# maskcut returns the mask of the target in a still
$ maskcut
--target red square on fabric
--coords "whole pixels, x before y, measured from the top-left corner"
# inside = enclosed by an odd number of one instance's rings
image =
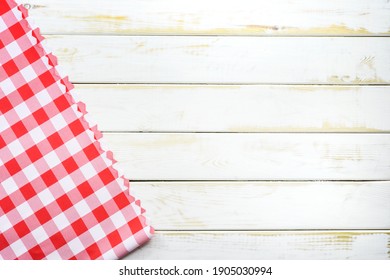
[[[0,233],[0,250],[2,250],[7,247],[9,246],[9,244],[7,240],[6,239],[3,234]]]
[[[14,225],[14,229],[20,238],[21,238],[30,232],[30,231],[25,221],[24,220],[18,223],[19,224]]]
[[[64,168],[65,168],[68,173],[69,174],[78,169],[79,167],[75,161],[73,157],[69,157],[69,158],[63,161],[62,164]]]
[[[50,237],[51,242],[53,243],[54,247],[58,249],[59,248],[61,248],[64,244],[65,246],[66,242],[63,235],[62,236],[61,232],[59,232]]]
[[[39,125],[42,124],[48,120],[49,120],[49,118],[45,110],[43,109],[45,108],[41,108],[39,109],[32,114]]]
[[[124,193],[121,193],[119,194],[113,198],[115,203],[118,207],[120,209],[122,209],[128,205],[128,199]]]
[[[51,219],[51,217],[49,213],[46,208],[43,208],[35,212],[35,215],[42,226],[44,224]]]
[[[6,143],[2,137],[0,135],[0,149],[6,146]]]
[[[1,103],[0,110],[1,112],[5,114],[7,112],[13,108],[13,106],[7,97],[4,97],[0,99],[0,105]]]
[[[7,213],[14,209],[15,209],[15,205],[12,200],[11,200],[9,196],[7,196],[0,200],[0,203],[1,201],[0,208],[4,211],[2,212]]]
[[[70,107],[70,104],[68,100],[65,95],[61,95],[61,96],[55,99],[54,102],[59,111],[61,112],[65,110]]]
[[[74,136],[76,136],[83,132],[84,132],[84,128],[81,122],[79,121],[81,120],[77,120],[69,124],[69,127],[72,132]]]
[[[83,149],[84,152],[88,159],[91,161],[97,157],[98,157],[100,153],[99,152],[95,145],[93,144],[90,145]]]
[[[9,172],[11,176],[19,172],[20,170],[21,172],[21,168],[19,164],[16,159],[13,159],[5,163],[5,166],[8,171]]]
[[[23,27],[20,22],[17,23],[13,25],[14,26],[9,27],[9,29],[15,39],[17,39],[24,35],[25,33],[24,29],[23,28]]]
[[[20,121],[11,126],[13,131],[15,135],[19,138],[28,132],[27,131],[27,130],[22,121]]]
[[[94,215],[98,222],[101,222],[108,218],[109,216],[106,210],[105,211],[104,205],[103,207],[102,205],[98,207],[92,211]]]
[[[55,83],[55,80],[52,73],[48,70],[39,76],[39,78],[41,82],[46,88],[50,86],[54,83]]]
[[[31,64],[41,58],[40,57],[40,56],[38,52],[35,47],[32,47],[30,48],[24,52],[25,56],[29,62]]]
[[[100,178],[103,182],[106,185],[113,181],[115,179],[112,173],[109,168],[107,168],[105,169],[98,174]]]
[[[132,233],[135,233],[141,230],[142,230],[142,225],[139,219],[140,218],[136,218],[132,220],[128,223],[131,229]]]
[[[87,252],[91,259],[95,259],[99,257],[101,254],[101,252],[99,248],[96,243],[94,244],[93,244],[87,248],[86,247],[86,252]]]
[[[10,11],[10,7],[7,2],[3,2],[0,6],[0,15],[2,15]]]
[[[87,227],[82,219],[81,218],[77,220],[71,224],[72,227],[75,233],[79,236],[85,232],[87,231]]]
[[[44,258],[45,256],[45,255],[40,246],[38,245],[32,248],[28,251],[31,256],[34,260],[40,260]]]
[[[94,192],[92,188],[88,182],[87,181],[83,183],[78,186],[77,188],[82,196],[84,198],[88,197],[90,195]]]
[[[42,155],[38,147],[36,146],[32,146],[32,147],[26,150],[26,154],[27,154],[31,161],[32,162],[34,162],[39,159],[42,158]]]
[[[64,143],[61,138],[59,134],[59,133],[56,132],[47,138],[49,142],[53,149],[55,149],[64,144]]]
[[[26,84],[24,85],[19,88],[18,87],[18,91],[23,100],[27,100],[28,99],[34,95],[34,93],[28,84]]]
[[[19,71],[18,67],[17,66],[13,60],[9,60],[9,61],[3,64],[2,66],[4,69],[8,76],[12,76]]]
[[[35,196],[36,194],[36,192],[31,184],[32,183],[29,183],[20,188],[20,191],[25,199],[27,200]]]
[[[121,243],[121,237],[118,232],[118,231],[114,230],[116,231],[111,232],[107,237],[107,238],[109,241],[111,245],[112,246],[114,247],[120,243]]]
[[[47,171],[41,175],[42,180],[43,180],[47,187],[51,186],[52,185],[58,181],[56,177],[52,171],[50,170]]]
[[[72,203],[71,201],[68,196],[68,195],[65,194],[60,197],[56,199],[56,203],[57,202],[59,207],[60,207],[62,211],[65,211],[74,205]]]

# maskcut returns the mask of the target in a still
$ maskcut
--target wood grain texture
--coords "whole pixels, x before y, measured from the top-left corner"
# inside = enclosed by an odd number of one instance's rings
[[[145,259],[214,259],[285,259],[289,260],[298,259],[308,260],[317,259],[361,259],[365,260],[372,259],[390,259],[390,231],[274,231],[268,232],[264,231],[242,232],[200,232],[192,231],[174,232],[158,232],[146,246],[142,247],[124,258],[128,260]]]
[[[95,117],[100,129],[106,131],[118,131],[135,132],[139,131],[178,132],[390,132],[390,87],[382,86],[244,86],[213,85],[213,86],[198,85],[76,85],[80,97],[88,106],[88,110]]]
[[[360,37],[348,38],[310,37],[306,38],[258,37],[154,36],[71,36],[49,36],[48,43],[58,56],[60,63],[69,75],[72,81],[78,83],[226,83],[230,84],[249,83],[302,84],[383,84],[390,83],[390,37]]]
[[[148,211],[148,215],[157,230],[264,230],[285,229],[289,230],[300,229],[388,229],[390,225],[390,182],[386,181],[379,182],[133,182],[130,188],[133,195],[140,198],[144,206]]]
[[[140,198],[157,233],[151,241],[125,259],[390,259],[390,181],[364,181],[369,180],[390,180],[390,94],[390,2],[386,0],[357,1],[353,0],[310,1],[306,0],[244,0],[240,1],[172,0],[93,0],[31,0],[25,3],[31,16],[48,38],[48,43],[73,82],[88,84],[76,86],[87,108],[98,121],[100,129],[124,133],[106,133],[105,138],[131,182],[132,195]],[[204,133],[167,133],[163,132],[208,132]],[[152,180],[181,180],[168,182]],[[339,180],[365,180],[345,182]]]
[[[30,9],[31,15],[42,28],[43,32],[49,34],[122,34],[132,35],[136,34],[193,35],[254,35],[258,36],[271,35],[348,35],[388,35],[390,31],[390,3],[385,0],[356,1],[352,0],[335,0],[321,1],[299,0],[288,1],[278,0],[269,1],[263,0],[251,0],[231,1],[215,0],[211,1],[203,0],[194,1],[190,0],[152,0],[147,1],[137,0],[113,0],[109,1],[99,0],[70,0],[66,1],[56,0],[30,0],[26,6]]]
[[[244,134],[236,133],[125,133],[105,134],[107,140],[130,180],[386,180],[390,179],[390,134],[362,134],[292,133],[262,133],[258,134],[248,133]]]

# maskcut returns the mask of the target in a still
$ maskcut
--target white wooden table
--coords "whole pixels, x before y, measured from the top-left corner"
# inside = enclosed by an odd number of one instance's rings
[[[97,122],[131,182],[132,192],[141,199],[156,230],[155,238],[142,248],[129,255],[128,259],[390,259],[390,2],[386,0],[333,0],[321,1],[299,0],[243,0],[237,1],[211,0],[67,0],[31,0],[25,3],[32,18],[41,29],[53,51]]]

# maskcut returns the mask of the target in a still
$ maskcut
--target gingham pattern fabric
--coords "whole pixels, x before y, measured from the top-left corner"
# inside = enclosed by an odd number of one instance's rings
[[[151,236],[153,229],[146,223],[140,203],[129,194],[128,181],[113,167],[115,163],[110,152],[101,147],[101,134],[91,122],[83,104],[76,101],[72,86],[64,76],[58,74],[56,58],[42,46],[42,38],[37,30],[33,30],[26,20],[26,10],[11,0],[0,0],[0,255],[0,259],[116,259],[125,255],[148,240]]]

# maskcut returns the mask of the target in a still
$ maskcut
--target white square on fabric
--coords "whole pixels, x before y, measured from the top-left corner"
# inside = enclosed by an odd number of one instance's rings
[[[47,255],[46,259],[51,260],[61,260],[63,259],[59,254],[57,250],[54,251],[48,255]]]
[[[37,195],[43,204],[43,205],[47,205],[54,201],[55,201],[55,199],[53,195],[49,189],[44,189],[44,190],[38,193]]]
[[[116,259],[119,257],[115,254],[114,250],[111,249],[102,255],[103,259],[109,259],[107,260]]]
[[[60,214],[54,217],[53,220],[59,230],[61,230],[70,225],[70,223],[65,214],[64,213],[60,213]]]
[[[136,241],[134,237],[135,236],[130,236],[129,238],[123,241],[125,248],[129,251],[131,251],[138,247],[139,245]]]
[[[93,165],[89,162],[88,163],[80,167],[80,170],[82,174],[83,174],[86,180],[88,180],[94,176],[96,175],[96,171]]]
[[[8,127],[9,129],[9,125],[8,122],[4,116],[2,115],[0,115],[0,132],[2,132],[6,130]]]
[[[17,190],[19,190],[19,187],[13,179],[14,178],[10,177],[5,180],[1,182],[1,184],[3,187],[6,193],[9,195],[16,191]]]
[[[7,29],[8,27],[7,26],[1,17],[0,18],[0,33]]]
[[[64,191],[67,193],[76,188],[76,186],[74,182],[71,178],[70,176],[67,176],[58,181]]]
[[[19,55],[23,52],[19,45],[17,41],[14,41],[5,46],[5,47],[9,55],[13,58],[17,57]]]
[[[48,239],[49,237],[46,232],[42,226],[40,226],[31,232],[31,233],[38,244]]]
[[[25,102],[23,102],[21,103],[15,107],[14,108],[14,109],[21,120],[28,116],[32,114],[31,113]]]
[[[19,239],[14,242],[15,243],[10,244],[10,246],[16,256],[19,256],[23,254],[28,251],[25,245],[22,241],[23,240]]]
[[[25,80],[27,81],[25,82],[29,82],[31,81],[37,77],[37,75],[34,70],[32,66],[29,65],[20,70],[20,72]]]
[[[6,96],[15,91],[16,89],[16,88],[11,79],[5,79],[4,81],[0,82],[0,87]]]
[[[58,157],[55,151],[51,151],[51,152],[45,155],[44,158],[50,169],[51,169],[61,163],[61,161]]]
[[[11,223],[6,215],[1,215],[0,218],[0,231],[3,232],[13,227],[12,223]]]
[[[116,212],[115,214],[110,216],[110,219],[113,223],[117,229],[118,229],[123,226],[127,223],[126,220],[121,212]]]
[[[97,225],[88,230],[88,231],[92,236],[95,241],[98,241],[105,237],[106,235],[103,230],[99,224],[97,224]]]
[[[112,199],[112,197],[111,195],[105,187],[102,187],[102,188],[95,192],[96,197],[97,197],[101,204],[105,204],[108,201]]]
[[[18,139],[14,140],[14,141],[7,145],[8,150],[10,151],[14,158],[15,157],[19,155],[24,152],[25,152],[25,150]]]
[[[82,148],[79,143],[75,138],[73,138],[68,141],[64,143],[64,144],[68,150],[68,151],[72,152],[72,156],[73,155],[77,153],[82,150]]]
[[[35,96],[42,107],[43,107],[52,102],[52,99],[49,94],[47,90],[45,89],[35,94]]]
[[[80,201],[74,205],[74,207],[78,213],[80,217],[84,217],[87,214],[91,212],[91,211],[87,203],[83,200]]]
[[[39,173],[33,164],[30,165],[22,169],[22,171],[26,177],[30,182],[39,177],[40,175]]]
[[[82,243],[79,238],[76,237],[76,238],[72,240],[67,244],[70,248],[74,255],[76,255],[85,249],[84,245]]]
[[[23,219],[25,219],[34,214],[34,212],[27,201],[16,207],[16,208],[18,212]]]
[[[52,117],[50,121],[51,121],[53,125],[56,129],[58,131],[62,129],[67,126],[67,123],[63,117],[62,114],[58,114],[53,117]]]
[[[33,143],[38,143],[45,139],[46,139],[46,137],[41,128],[38,126],[29,132],[29,134],[33,140],[35,142]]]

